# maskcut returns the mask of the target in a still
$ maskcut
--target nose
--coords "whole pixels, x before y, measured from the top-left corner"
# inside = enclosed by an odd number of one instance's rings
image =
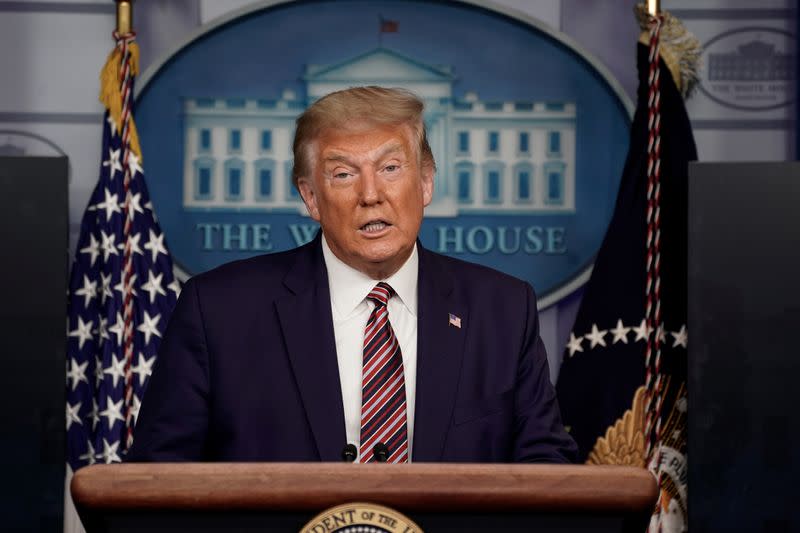
[[[360,182],[360,193],[359,197],[361,205],[373,205],[380,202],[382,193],[381,181],[376,172],[370,168],[362,172]]]

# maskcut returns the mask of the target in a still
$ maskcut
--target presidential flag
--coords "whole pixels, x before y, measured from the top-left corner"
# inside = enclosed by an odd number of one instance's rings
[[[105,104],[100,175],[83,217],[70,279],[68,302],[66,394],[67,461],[71,471],[97,462],[110,463],[122,460],[131,443],[140,404],[152,371],[161,337],[180,290],[163,234],[157,222],[145,183],[142,156],[132,115],[134,78],[137,73],[138,52],[133,34],[115,35],[117,45],[110,55],[101,75],[101,101]]]
[[[686,489],[687,457],[686,411],[687,345],[687,218],[688,162],[698,158],[684,101],[694,83],[700,51],[699,42],[666,12],[656,22],[640,5],[638,13],[643,32],[638,49],[639,88],[629,150],[611,223],[600,249],[564,354],[557,390],[564,423],[579,446],[579,460],[595,464],[617,464],[649,467],[662,487],[651,529],[668,532],[686,530],[688,521]]]

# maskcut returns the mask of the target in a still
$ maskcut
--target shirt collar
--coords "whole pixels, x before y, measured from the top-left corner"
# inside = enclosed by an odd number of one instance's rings
[[[396,294],[411,314],[416,317],[417,307],[418,256],[416,243],[410,256],[397,272],[383,280],[376,280],[342,262],[331,250],[323,232],[322,239],[322,249],[328,275],[330,292],[335,318],[345,318],[351,315],[379,281],[385,281],[395,290]]]

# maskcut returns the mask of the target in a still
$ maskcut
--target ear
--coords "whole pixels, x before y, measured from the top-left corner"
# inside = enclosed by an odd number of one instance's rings
[[[421,182],[423,197],[423,205],[428,206],[432,200],[434,188],[434,179],[435,169],[434,165],[429,162],[423,162],[421,169]]]
[[[302,177],[298,179],[298,188],[302,198],[312,219],[318,222],[320,221],[319,211],[313,186],[309,179]]]

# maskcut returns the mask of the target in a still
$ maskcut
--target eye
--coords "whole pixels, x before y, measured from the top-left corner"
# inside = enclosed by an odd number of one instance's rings
[[[390,164],[385,167],[384,170],[388,172],[395,172],[399,170],[400,170],[400,165],[396,164]]]
[[[346,179],[351,176],[351,174],[347,172],[338,172],[333,174],[333,177],[337,179]]]

